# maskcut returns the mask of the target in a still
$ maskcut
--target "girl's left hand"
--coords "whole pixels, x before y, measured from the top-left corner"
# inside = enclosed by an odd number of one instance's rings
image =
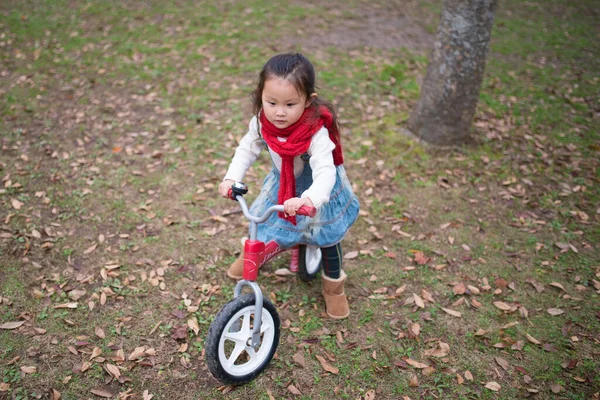
[[[313,202],[307,197],[303,198],[299,198],[291,198],[285,201],[283,205],[284,205],[284,212],[289,216],[294,216],[301,207],[305,205],[313,207]]]

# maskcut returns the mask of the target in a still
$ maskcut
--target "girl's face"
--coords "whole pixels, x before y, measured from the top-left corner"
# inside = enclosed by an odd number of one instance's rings
[[[262,109],[267,119],[278,128],[283,129],[288,127],[298,121],[305,109],[310,103],[308,99],[297,91],[294,85],[284,79],[276,78],[268,78],[265,82],[262,94]]]

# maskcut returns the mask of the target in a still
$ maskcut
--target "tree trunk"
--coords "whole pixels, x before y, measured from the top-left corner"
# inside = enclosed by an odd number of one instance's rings
[[[445,0],[431,58],[421,89],[420,100],[409,118],[408,127],[413,133],[427,142],[440,145],[459,144],[467,141],[478,98],[483,77],[497,0]]]

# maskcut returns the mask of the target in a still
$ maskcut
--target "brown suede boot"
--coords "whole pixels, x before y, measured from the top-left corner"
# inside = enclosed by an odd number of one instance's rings
[[[337,319],[343,319],[349,316],[349,305],[344,290],[344,286],[346,278],[347,277],[344,271],[341,271],[340,278],[334,279],[328,277],[322,274],[322,291],[325,301],[327,314],[330,318]]]
[[[243,249],[240,255],[232,264],[227,271],[227,276],[232,279],[239,280],[241,280],[243,276],[244,256],[244,252]]]

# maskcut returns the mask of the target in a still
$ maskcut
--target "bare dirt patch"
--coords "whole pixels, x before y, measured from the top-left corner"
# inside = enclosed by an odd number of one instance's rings
[[[315,23],[316,29],[311,28],[305,33],[287,38],[292,45],[298,45],[307,50],[316,50],[329,47],[351,50],[353,49],[370,48],[390,50],[403,48],[420,51],[427,51],[432,47],[434,37],[425,28],[409,15],[405,14],[401,6],[391,5],[384,8],[371,8],[364,7],[353,11],[352,15],[336,18],[333,23],[329,22],[323,24]],[[340,11],[332,11],[335,15]]]

